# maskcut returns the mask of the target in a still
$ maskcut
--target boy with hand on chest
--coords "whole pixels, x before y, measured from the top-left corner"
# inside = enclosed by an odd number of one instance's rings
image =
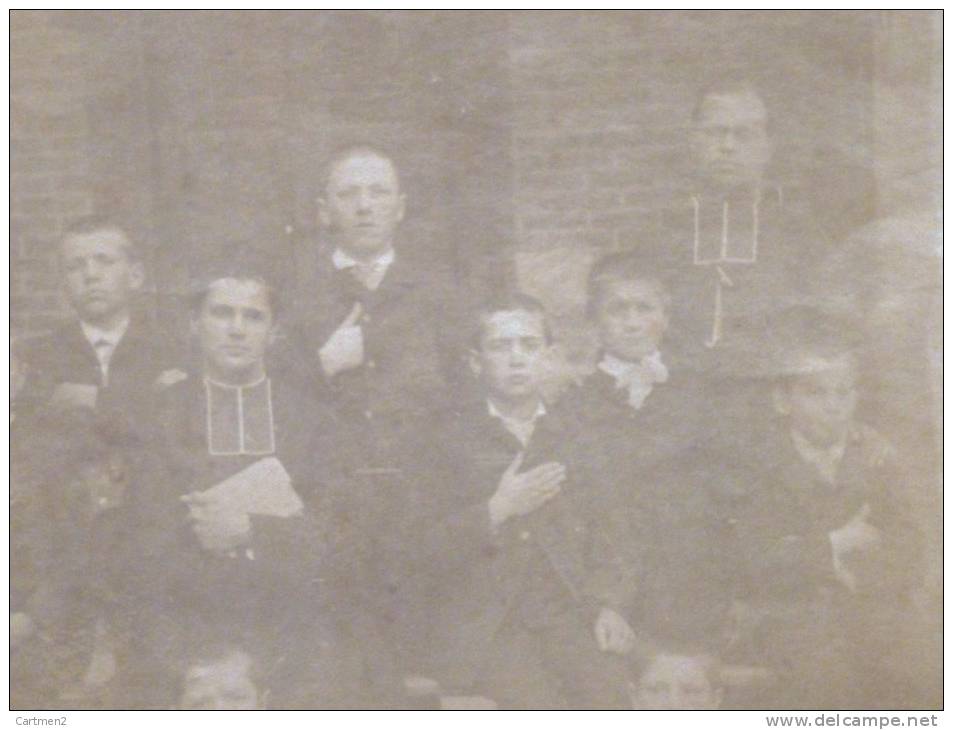
[[[598,596],[590,595],[584,556],[589,532],[576,501],[584,499],[585,484],[576,482],[566,424],[544,404],[541,394],[542,374],[551,338],[542,304],[521,294],[490,301],[477,315],[470,364],[477,381],[474,396],[448,411],[435,425],[429,445],[421,451],[419,508],[421,532],[418,560],[425,631],[421,635],[425,661],[433,675],[448,689],[487,696],[504,708],[607,707],[624,705],[624,689],[608,668],[612,659],[599,652],[592,629],[602,605]]]
[[[809,703],[813,706],[843,706],[887,702],[886,707],[905,703],[903,682],[909,680],[909,668],[898,662],[909,634],[911,593],[920,579],[919,534],[904,503],[904,478],[891,448],[879,435],[856,419],[859,391],[855,350],[843,327],[808,308],[793,310],[777,323],[779,374],[773,391],[777,422],[747,454],[754,481],[738,526],[748,573],[747,598],[762,622],[758,634],[764,655],[785,680],[783,704]],[[901,692],[892,705],[889,692]],[[835,664],[833,674],[824,670]]]

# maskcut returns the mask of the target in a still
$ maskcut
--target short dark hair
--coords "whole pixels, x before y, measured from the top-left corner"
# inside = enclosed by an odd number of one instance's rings
[[[470,319],[472,328],[470,340],[472,348],[479,352],[488,319],[498,312],[511,311],[522,311],[541,316],[543,322],[544,334],[547,344],[552,341],[552,334],[548,314],[542,302],[533,296],[517,291],[500,291],[492,294],[484,298],[474,310]]]
[[[255,246],[246,241],[228,242],[218,250],[212,258],[196,263],[197,274],[192,278],[189,296],[190,310],[194,316],[199,313],[205,302],[214,283],[226,279],[255,282],[261,285],[265,290],[273,318],[277,319],[281,311],[283,302],[278,292],[279,288],[278,276],[274,266],[271,262],[274,258],[273,249],[270,257],[264,246]]]
[[[671,298],[667,281],[667,275],[663,268],[646,257],[632,252],[608,254],[596,261],[589,273],[587,284],[587,314],[591,317],[595,316],[605,296],[608,283],[643,281],[651,283],[656,287],[666,311],[671,307]]]
[[[142,261],[142,252],[139,247],[128,233],[125,227],[114,218],[103,214],[92,214],[75,219],[66,226],[60,238],[60,247],[69,238],[76,236],[83,236],[105,231],[113,231],[120,234],[124,242],[124,250],[131,261]]]
[[[750,94],[755,96],[763,103],[765,110],[765,128],[771,132],[772,117],[769,107],[759,85],[752,76],[744,72],[736,71],[726,71],[712,77],[697,91],[692,110],[691,119],[693,123],[697,123],[700,119],[703,107],[707,99],[712,96]]]
[[[343,162],[355,157],[370,156],[379,158],[388,161],[391,165],[400,186],[400,174],[395,157],[381,147],[370,143],[358,142],[338,147],[329,155],[323,168],[323,176],[321,180],[321,189],[322,193],[327,190],[332,172]]]

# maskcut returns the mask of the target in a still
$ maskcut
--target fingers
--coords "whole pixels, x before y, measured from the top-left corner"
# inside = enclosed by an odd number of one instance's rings
[[[352,327],[358,322],[363,314],[362,303],[357,302],[347,317],[341,325],[341,329]]]
[[[549,484],[557,484],[563,481],[566,476],[566,468],[562,464],[551,462],[536,467],[526,472],[522,475],[525,486],[535,486]]]
[[[506,469],[505,474],[511,476],[515,474],[519,469],[522,464],[524,456],[524,452],[519,451],[514,459]]]

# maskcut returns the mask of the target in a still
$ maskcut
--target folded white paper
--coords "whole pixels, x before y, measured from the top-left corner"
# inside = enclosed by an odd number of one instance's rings
[[[230,508],[250,514],[289,517],[300,513],[304,509],[300,498],[293,488],[290,477],[280,461],[275,457],[266,457],[199,494],[210,501],[220,501]]]

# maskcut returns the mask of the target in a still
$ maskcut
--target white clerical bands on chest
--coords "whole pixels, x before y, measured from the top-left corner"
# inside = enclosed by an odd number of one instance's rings
[[[209,454],[215,456],[256,455],[266,455],[275,453],[275,433],[270,379],[264,378],[253,384],[239,387],[218,383],[206,378],[204,382],[207,401],[207,429]]]
[[[745,200],[709,199],[693,196],[694,232],[693,263],[698,266],[712,267],[715,273],[710,336],[705,340],[706,347],[715,348],[721,340],[723,333],[724,288],[734,286],[726,266],[740,264],[751,265],[756,263],[758,253],[761,194]]]
[[[693,196],[694,222],[694,265],[730,264],[754,264],[757,259],[759,234],[759,216],[760,198],[756,197],[742,202],[725,199],[714,200]]]

